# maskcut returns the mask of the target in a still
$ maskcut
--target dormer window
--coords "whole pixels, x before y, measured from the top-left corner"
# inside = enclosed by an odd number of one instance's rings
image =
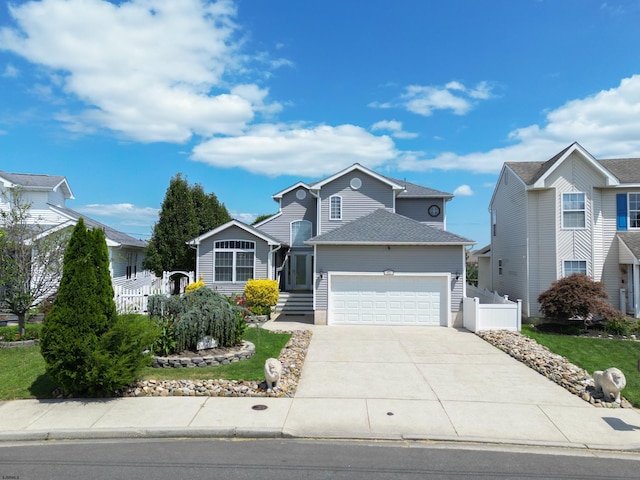
[[[342,220],[342,201],[341,196],[335,195],[330,197],[330,211],[329,220]]]

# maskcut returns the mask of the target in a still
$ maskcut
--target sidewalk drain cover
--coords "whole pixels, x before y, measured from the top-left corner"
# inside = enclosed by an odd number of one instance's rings
[[[253,405],[251,408],[254,410],[266,410],[268,407],[266,405],[260,404],[256,404],[258,405]]]

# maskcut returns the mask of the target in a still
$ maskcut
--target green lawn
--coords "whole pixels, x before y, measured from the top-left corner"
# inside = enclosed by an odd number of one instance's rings
[[[280,352],[290,338],[291,334],[273,333],[267,330],[255,328],[248,328],[244,335],[245,339],[255,344],[256,348],[255,355],[250,359],[231,364],[212,367],[202,367],[185,369],[163,368],[145,368],[141,373],[141,379],[170,380],[180,379],[187,380],[222,379],[235,380],[259,380],[264,379],[264,364],[266,359],[271,357],[278,358]]]
[[[0,348],[0,400],[6,400],[30,398],[50,398],[55,386],[45,371],[45,363],[38,346],[22,348]]]
[[[565,357],[572,363],[586,370],[591,374],[596,370],[604,370],[610,367],[617,367],[625,374],[627,385],[621,394],[626,398],[636,407],[640,407],[640,373],[638,369],[638,362],[640,358],[640,342],[602,338],[592,338],[537,332],[528,325],[522,327],[522,333],[534,339],[540,344],[545,346],[555,353]]]
[[[273,333],[263,329],[248,328],[243,337],[256,345],[256,353],[251,359],[237,363],[215,367],[180,369],[162,369],[146,368],[141,373],[141,378],[162,380],[203,379],[259,380],[264,378],[264,361],[270,357],[277,357],[290,338],[290,334]],[[46,373],[44,360],[41,355],[39,346],[22,348],[0,349],[0,400],[7,400],[33,398],[50,398],[55,385]]]

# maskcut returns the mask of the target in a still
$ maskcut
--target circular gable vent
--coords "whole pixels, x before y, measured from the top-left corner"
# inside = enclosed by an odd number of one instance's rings
[[[304,200],[306,197],[306,191],[301,189],[297,191],[296,194],[297,199],[302,200]]]
[[[350,185],[352,189],[357,190],[362,187],[362,182],[360,178],[356,177],[355,177],[351,179]]]

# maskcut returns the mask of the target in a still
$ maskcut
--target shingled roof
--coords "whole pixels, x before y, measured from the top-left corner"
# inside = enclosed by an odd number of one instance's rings
[[[429,226],[401,215],[390,212],[384,209],[380,209],[324,234],[312,238],[305,243],[312,244],[339,244],[372,245],[378,244],[389,245],[393,244],[400,245],[438,245],[442,244],[469,245],[477,243],[452,233]]]
[[[640,258],[640,232],[617,232],[617,236],[622,240],[636,258]]]
[[[142,248],[146,247],[146,242],[142,240],[137,239],[115,229],[83,215],[77,212],[67,208],[54,206],[55,210],[59,211],[70,218],[77,221],[82,217],[87,228],[99,228],[103,230],[107,239],[124,246],[138,247]]]
[[[63,185],[70,198],[74,198],[65,176],[55,176],[36,174],[29,174],[9,173],[0,171],[0,178],[2,178],[16,186],[27,187],[30,189],[39,189],[52,191]]]
[[[506,162],[506,164],[515,174],[519,176],[526,185],[532,185],[544,175],[575,143],[573,143],[547,161],[542,162],[538,161],[526,162]],[[610,159],[596,160],[596,162],[606,169],[622,183],[635,184],[640,182],[640,158],[622,158],[620,159]]]

